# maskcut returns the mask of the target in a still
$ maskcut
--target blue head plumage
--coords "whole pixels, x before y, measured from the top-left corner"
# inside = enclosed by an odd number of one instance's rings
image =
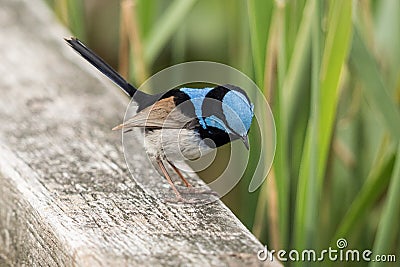
[[[254,115],[254,105],[249,100],[245,92],[240,88],[229,85],[226,85],[213,88],[193,89],[195,88],[180,88],[181,91],[187,94],[194,107],[196,116],[199,120],[200,125],[205,129],[209,127],[215,127],[225,132],[230,135],[236,136],[242,139],[246,138],[251,125],[252,119]]]

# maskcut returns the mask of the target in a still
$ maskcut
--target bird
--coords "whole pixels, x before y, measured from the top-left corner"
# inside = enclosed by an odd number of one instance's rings
[[[144,147],[153,163],[158,169],[159,173],[165,177],[179,202],[185,200],[174,184],[166,166],[170,166],[188,188],[192,186],[177,167],[174,162],[188,159],[196,159],[210,152],[214,149],[240,139],[248,150],[249,148],[248,134],[254,117],[254,105],[244,90],[238,86],[229,84],[217,85],[213,87],[195,88],[185,87],[175,88],[159,94],[148,94],[139,90],[125,79],[100,57],[75,37],[63,38],[76,52],[123,90],[137,105],[136,114],[112,129],[128,132],[136,128],[142,129],[144,133]]]

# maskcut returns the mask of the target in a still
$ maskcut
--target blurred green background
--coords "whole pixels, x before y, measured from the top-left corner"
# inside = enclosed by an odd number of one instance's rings
[[[208,60],[227,64],[245,73],[255,81],[270,103],[275,118],[277,130],[277,148],[274,163],[268,178],[260,190],[250,194],[247,190],[251,175],[245,175],[237,187],[223,199],[246,226],[270,249],[327,249],[330,245],[335,249],[337,238],[346,238],[349,249],[370,249],[376,254],[394,254],[400,262],[400,240],[399,227],[400,205],[400,68],[400,0],[337,0],[333,1],[307,0],[251,0],[245,1],[215,0],[122,0],[47,0],[61,21],[78,37],[115,67],[134,84],[139,85],[152,74],[174,64],[194,60]],[[365,262],[347,262],[345,266],[366,266]],[[326,262],[324,266],[343,264]],[[254,166],[250,165],[246,173],[251,173]],[[207,178],[207,172],[199,174]],[[383,266],[396,266],[388,263]]]

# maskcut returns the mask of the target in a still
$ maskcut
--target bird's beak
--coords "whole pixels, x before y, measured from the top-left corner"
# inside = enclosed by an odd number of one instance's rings
[[[241,139],[245,146],[248,151],[249,149],[249,142],[247,134],[246,136],[242,136]]]

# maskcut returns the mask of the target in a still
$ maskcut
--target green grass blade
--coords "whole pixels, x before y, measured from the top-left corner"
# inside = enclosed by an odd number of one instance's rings
[[[324,176],[332,136],[334,129],[334,123],[336,118],[337,106],[339,99],[339,84],[342,76],[341,73],[347,59],[351,43],[352,29],[352,1],[342,0],[340,1],[334,1],[330,11],[328,25],[328,33],[326,40],[321,71],[321,92],[320,99],[321,111],[319,122],[319,160],[318,164],[319,170],[318,174],[319,186],[322,186],[322,180]]]
[[[279,239],[281,247],[277,247],[276,249],[285,248],[289,248],[290,230],[290,179],[289,174],[290,172],[287,157],[287,147],[286,145],[287,135],[284,131],[284,125],[282,121],[280,93],[283,89],[286,73],[287,64],[286,63],[286,32],[285,28],[286,14],[285,12],[286,6],[280,7],[279,14],[280,18],[278,22],[281,26],[280,27],[281,33],[278,40],[277,71],[277,91],[275,100],[274,113],[276,129],[276,148],[273,169],[274,167],[274,177],[277,191],[278,211],[279,235]],[[268,90],[269,93],[272,90]]]
[[[275,175],[278,199],[278,214],[280,243],[283,248],[288,248],[289,244],[289,227],[290,223],[289,219],[290,203],[290,187],[289,172],[290,174],[287,158],[287,145],[284,137],[287,136],[283,130],[283,125],[281,113],[279,111],[274,113],[275,122],[276,130],[276,148],[273,168],[275,171]],[[276,103],[276,110],[280,110],[280,100],[278,95]]]
[[[314,0],[308,0],[303,12],[302,19],[296,37],[295,45],[286,72],[286,48],[287,44],[284,42],[285,34],[282,35],[281,46],[278,56],[278,90],[275,101],[274,111],[277,135],[277,145],[274,163],[276,182],[278,193],[278,198],[280,233],[281,244],[283,248],[288,248],[290,244],[290,214],[291,168],[289,162],[290,155],[289,152],[290,143],[289,136],[291,136],[289,129],[290,122],[294,121],[296,117],[294,113],[296,101],[297,97],[304,88],[300,88],[304,81],[303,72],[308,67],[310,46],[311,42],[309,37],[312,29],[312,17],[310,16],[314,11]]]
[[[54,8],[57,15],[64,24],[70,29],[72,33],[80,38],[80,39],[85,40],[86,36],[86,30],[84,20],[85,10],[83,1],[77,0],[60,0],[53,2]]]
[[[250,36],[252,51],[252,61],[254,68],[256,85],[263,91],[263,83],[266,51],[266,47],[271,16],[274,5],[273,1],[251,0],[247,2],[248,18],[249,24]],[[253,206],[251,207],[256,207],[260,190],[249,196],[249,186],[241,188],[243,199],[246,199],[246,207]],[[245,179],[250,176],[248,171],[256,170],[256,163],[259,159],[259,155],[253,152],[250,155],[249,163],[245,175]],[[247,208],[242,208],[242,215],[253,217],[251,219],[255,218],[255,208],[252,212]],[[254,131],[250,131],[250,142],[256,142]],[[234,26],[232,22],[230,26]]]
[[[267,181],[263,183],[257,204],[255,218],[255,224],[253,230],[254,234],[261,236],[264,228],[269,228],[270,242],[274,249],[279,249],[287,246],[288,241],[289,215],[289,202],[288,179],[288,175],[284,174],[284,170],[288,168],[282,164],[283,162],[282,154],[282,150],[276,151],[275,164],[271,171],[268,179],[274,179],[274,181]],[[264,73],[264,94],[271,104],[271,97],[276,87],[279,87],[280,82],[284,77],[283,73],[284,69],[283,65],[284,59],[278,57],[285,53],[285,48],[283,44],[284,32],[285,11],[283,5],[277,5],[273,12],[266,49],[266,63]],[[275,68],[278,68],[282,71],[278,71],[281,77],[275,78]],[[282,148],[282,138],[276,137],[279,139],[277,147]],[[275,120],[279,124],[279,116],[275,116]],[[266,207],[268,207],[268,217],[266,214]],[[279,111],[279,106],[274,108]],[[275,169],[277,174],[275,176]],[[269,217],[269,224],[267,219]]]
[[[320,77],[320,93],[313,92],[313,107],[301,163],[298,186],[297,205],[295,217],[295,247],[299,249],[305,248],[313,244],[311,237],[317,223],[315,213],[318,206],[326,164],[333,132],[339,93],[339,85],[342,69],[345,63],[350,45],[352,24],[351,17],[351,1],[343,0],[332,2],[328,22],[328,29],[322,61]],[[313,85],[315,82],[315,76],[313,76]],[[317,75],[314,69],[313,75]],[[312,88],[315,90],[315,84]],[[313,40],[313,44],[317,41]]]
[[[290,116],[294,117],[293,111],[300,86],[303,82],[302,72],[308,65],[310,45],[310,36],[312,25],[312,19],[310,16],[314,10],[314,0],[308,0],[303,12],[303,16],[297,34],[294,48],[286,71],[286,58],[285,51],[279,51],[278,60],[278,91],[276,95],[275,117],[277,136],[277,146],[274,165],[276,174],[276,181],[278,193],[279,219],[281,226],[281,243],[283,248],[289,248],[290,244],[290,226],[291,222],[290,215],[290,200],[291,182],[290,178],[291,170],[289,162],[290,154],[289,156],[290,139],[289,126],[291,121]],[[284,43],[281,44],[286,47]]]
[[[334,245],[337,239],[341,238],[348,237],[355,228],[359,225],[358,223],[382,194],[387,187],[390,181],[390,175],[393,169],[395,159],[395,155],[392,151],[387,153],[380,162],[376,164],[376,167],[372,169],[368,179],[352,203],[337,230],[331,243]]]
[[[255,0],[247,0],[248,8],[249,20],[251,39],[256,82],[260,88],[264,83],[264,73],[265,65],[266,47],[268,36],[268,31],[270,23],[271,17],[271,12],[273,9],[273,1]]]
[[[392,138],[398,140],[400,137],[400,113],[393,99],[389,94],[389,90],[384,82],[382,78],[376,61],[368,50],[358,30],[356,30],[354,36],[350,59],[350,63],[354,68],[355,72],[362,82],[364,86],[366,96],[374,109],[376,113],[380,115],[381,119],[391,134]]]
[[[377,10],[376,27],[375,31],[376,33],[376,40],[380,55],[382,55],[385,60],[389,65],[386,75],[389,81],[391,88],[398,82],[398,78],[400,73],[400,26],[400,16],[398,15],[400,11],[400,1],[396,0],[388,0],[384,1],[377,1]]]
[[[392,175],[387,196],[382,215],[378,228],[374,244],[373,251],[375,255],[382,255],[391,253],[390,249],[396,236],[399,229],[398,223],[400,212],[399,204],[400,202],[400,145],[399,143],[396,157],[396,161]],[[382,266],[377,262],[371,262],[370,266],[374,267],[377,266]]]
[[[151,30],[153,26],[154,21],[155,21],[157,6],[157,2],[154,0],[140,0],[135,2],[137,6],[135,7],[137,14],[138,18],[138,22],[140,33],[142,38],[146,38]]]
[[[170,39],[175,32],[178,26],[182,23],[189,11],[193,6],[197,0],[176,0],[171,3],[163,15],[157,22],[152,29],[145,41],[145,50],[144,59],[148,66],[152,64],[162,49]]]
[[[60,0],[56,1],[47,1],[54,9],[55,12],[58,17],[71,31],[75,36],[78,36],[82,40],[86,40],[86,28],[84,19],[85,15],[85,10],[83,1],[77,0]]]
[[[84,2],[80,0],[68,0],[67,3],[68,3],[69,17],[69,26],[74,34],[84,40],[86,39],[86,30],[84,18],[85,16],[84,12],[85,14]]]
[[[280,97],[282,117],[284,124],[284,128],[286,131],[289,127],[289,123],[293,121],[290,117],[295,117],[295,104],[299,98],[300,87],[299,85],[304,78],[302,74],[308,63],[308,59],[311,41],[310,35],[312,29],[313,15],[315,8],[315,2],[312,0],[308,0],[304,9],[303,16],[296,37],[295,46],[291,57],[283,86],[280,91],[281,95]]]
[[[304,173],[304,167],[307,167],[308,181],[306,184],[301,184],[303,176],[299,176],[299,186],[301,185],[302,192],[307,192],[307,194],[297,198],[297,203],[303,206],[302,213],[296,213],[295,216],[296,223],[295,230],[295,248],[312,247],[313,242],[312,237],[314,236],[316,219],[316,207],[317,209],[316,194],[317,158],[318,152],[317,147],[319,107],[319,100],[320,88],[319,75],[321,60],[320,45],[321,33],[320,26],[321,10],[319,1],[314,1],[313,3],[309,2],[314,6],[314,12],[310,17],[313,19],[311,36],[312,44],[312,80],[310,117],[308,125],[307,134],[311,137],[306,140],[304,154],[303,152],[302,158],[307,160],[308,162],[307,166],[301,165],[300,174]],[[301,193],[300,189],[297,193]],[[300,231],[296,231],[299,229],[303,229]]]

